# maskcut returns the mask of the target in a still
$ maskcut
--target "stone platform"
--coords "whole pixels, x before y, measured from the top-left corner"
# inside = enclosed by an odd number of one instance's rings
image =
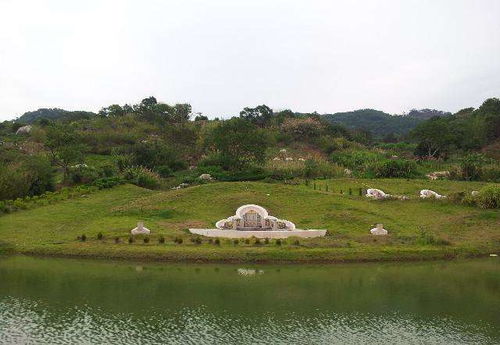
[[[252,237],[264,239],[266,238],[273,239],[279,238],[279,239],[291,237],[309,238],[322,237],[326,235],[326,230],[315,230],[317,229],[305,230],[296,229],[294,230],[260,230],[252,231],[232,230],[210,229],[188,229],[193,234],[195,234],[209,237],[230,238],[250,238]]]

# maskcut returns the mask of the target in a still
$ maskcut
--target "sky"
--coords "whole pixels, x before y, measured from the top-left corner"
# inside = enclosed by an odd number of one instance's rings
[[[415,108],[432,108],[453,112],[466,107],[477,107],[487,98],[500,96],[500,0],[250,0],[134,0],[91,0],[79,1],[57,0],[0,0],[0,120],[14,119],[25,112],[44,107],[96,111],[111,104],[133,104],[150,95],[165,103],[190,103],[195,111],[211,117],[233,117],[244,107],[265,104],[276,110],[287,109],[303,112],[331,113],[371,107],[397,115]]]

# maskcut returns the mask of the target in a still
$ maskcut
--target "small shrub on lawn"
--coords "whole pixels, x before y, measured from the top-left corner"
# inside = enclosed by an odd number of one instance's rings
[[[250,239],[246,238],[244,242],[246,243],[244,244],[250,244]]]
[[[202,243],[202,239],[200,237],[196,237],[195,240],[195,244],[199,244],[198,245]]]
[[[261,245],[261,242],[259,238],[256,238],[255,241],[255,245]]]
[[[216,238],[214,242],[214,244],[220,246],[220,239],[218,238]]]
[[[149,243],[150,240],[149,237],[144,237],[143,241],[145,244]]]
[[[177,236],[174,240],[174,243],[181,244],[183,243],[183,239],[181,238],[177,238]]]
[[[85,234],[82,234],[80,237],[81,241],[84,242],[85,242],[87,238]]]
[[[233,241],[233,245],[238,245],[239,244],[239,240],[238,239],[234,239]]]
[[[135,243],[133,242],[135,241],[133,236],[129,236],[128,241],[129,244]]]
[[[281,246],[282,244],[282,243],[281,239],[276,239],[275,243],[277,246]]]
[[[97,239],[99,240],[102,240],[103,239],[103,235],[100,231],[97,235]]]
[[[160,236],[158,240],[158,241],[160,244],[164,244],[165,242],[165,237],[164,236]]]

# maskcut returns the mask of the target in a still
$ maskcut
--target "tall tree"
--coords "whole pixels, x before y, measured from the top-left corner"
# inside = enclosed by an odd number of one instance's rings
[[[266,126],[271,120],[273,116],[273,110],[266,105],[259,105],[258,107],[252,108],[247,107],[243,109],[240,113],[240,117],[251,122],[256,125],[262,128]]]

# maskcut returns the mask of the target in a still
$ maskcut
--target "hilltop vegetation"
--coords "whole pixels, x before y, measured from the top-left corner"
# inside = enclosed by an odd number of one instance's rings
[[[95,116],[96,114],[92,112],[82,111],[68,111],[63,109],[55,108],[41,108],[35,111],[29,111],[25,113],[17,119],[17,122],[24,124],[30,124],[36,121],[47,120],[51,120],[74,121],[84,119],[89,119]]]
[[[368,178],[425,178],[425,174],[435,170],[449,170],[449,178],[463,180],[500,181],[500,170],[494,148],[500,137],[500,99],[488,99],[476,110],[469,108],[452,115],[426,110],[410,114],[408,118],[426,117],[430,114],[444,115],[421,121],[407,136],[389,135],[380,140],[367,130],[351,129],[328,121],[327,117],[316,114],[298,114],[288,110],[275,112],[265,105],[244,108],[237,117],[225,120],[210,120],[199,114],[194,118],[189,104],[168,105],[149,97],[134,105],[111,105],[100,110],[98,114],[75,112],[70,115],[61,110],[40,111],[25,117],[34,120],[30,133],[16,134],[16,130],[22,125],[19,121],[7,121],[0,124],[0,200],[9,200],[0,204],[0,210],[9,210],[17,199],[18,204],[29,198],[62,188],[80,185],[107,185],[116,180],[125,181],[151,189],[162,189],[203,183],[199,176],[207,173],[219,181],[237,181],[260,180],[293,184],[312,179],[349,177]],[[362,111],[353,116],[369,116]],[[384,119],[388,115],[382,113],[377,115]],[[53,119],[39,115],[48,113]]]

